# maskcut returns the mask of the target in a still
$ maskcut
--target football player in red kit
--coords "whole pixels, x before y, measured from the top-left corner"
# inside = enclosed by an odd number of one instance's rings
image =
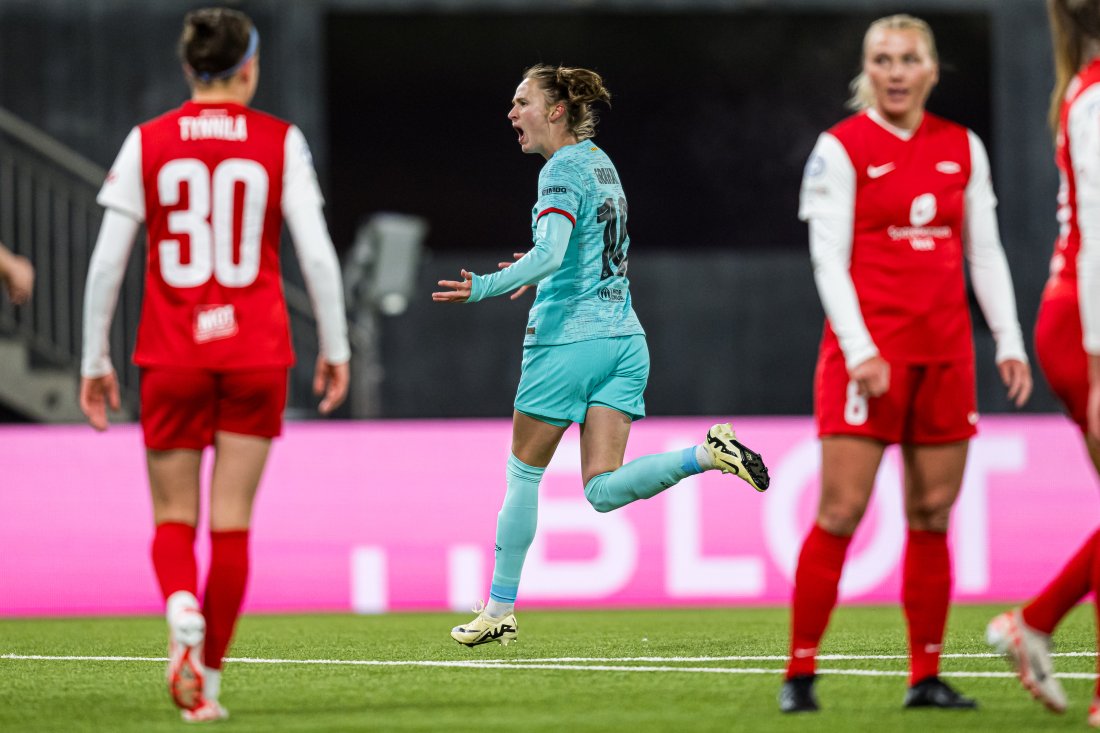
[[[279,266],[279,238],[284,219],[290,229],[317,318],[320,346],[314,384],[324,414],[341,404],[347,392],[349,350],[338,261],[322,213],[323,201],[304,137],[294,125],[249,108],[259,79],[258,33],[248,16],[233,10],[211,8],[188,13],[178,48],[193,95],[183,106],[134,128],[126,139],[97,199],[106,208],[88,275],[85,303],[81,406],[94,428],[107,429],[107,406],[117,409],[120,394],[109,354],[108,333],[117,295],[138,227],[144,222],[148,233],[145,292],[134,357],[141,370],[141,416],[156,529],[152,547],[153,564],[164,597],[169,628],[168,690],[187,721],[218,720],[229,715],[219,702],[222,662],[241,607],[248,569],[248,540],[252,504],[273,437],[280,435],[289,368],[293,360]],[[210,493],[211,566],[200,607],[194,546],[200,501],[200,463],[203,449],[215,446]]]
[[[1061,179],[1058,201],[1059,232],[1051,263],[1051,273],[1042,297],[1035,333],[1036,353],[1047,381],[1083,434],[1087,452],[1100,473],[1100,3],[1069,0],[1048,0],[1057,80],[1051,101],[1050,122],[1055,134],[1055,160]],[[1089,537],[1048,586],[1031,602],[993,618],[987,629],[987,640],[1009,658],[1024,686],[1052,711],[1063,712],[1067,706],[1067,697],[1052,668],[1050,636],[1060,621],[1090,590],[1100,590],[1100,529]],[[1088,712],[1088,725],[1100,728],[1100,683]]]
[[[854,114],[821,135],[805,170],[799,217],[808,222],[815,279],[827,318],[815,376],[815,413],[822,444],[821,495],[815,522],[800,551],[793,595],[790,658],[779,700],[782,712],[805,712],[819,709],[814,689],[816,654],[832,611],[848,546],[867,506],[886,445],[900,443],[905,471],[904,490],[908,531],[903,570],[903,604],[909,632],[910,674],[905,707],[974,708],[976,702],[959,694],[937,676],[951,587],[947,534],[950,511],[961,487],[969,442],[977,423],[974,356],[963,266],[966,258],[977,298],[996,341],[996,362],[1010,399],[1019,407],[1029,398],[1032,383],[1022,339],[1008,267],[998,234],[988,160],[982,142],[969,130],[925,111],[925,103],[939,76],[934,39],[926,22],[901,14],[873,22],[864,37],[862,73],[852,82]]]

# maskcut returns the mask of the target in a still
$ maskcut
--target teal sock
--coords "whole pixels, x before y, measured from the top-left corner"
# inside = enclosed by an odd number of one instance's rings
[[[595,476],[585,485],[585,496],[598,512],[608,512],[640,499],[647,499],[674,485],[685,478],[702,472],[693,447],[686,449],[641,457],[622,466],[617,470]]]
[[[507,492],[497,521],[495,564],[489,598],[499,603],[514,604],[526,554],[534,538],[537,524],[538,486],[546,468],[530,467],[510,454],[507,466]]]

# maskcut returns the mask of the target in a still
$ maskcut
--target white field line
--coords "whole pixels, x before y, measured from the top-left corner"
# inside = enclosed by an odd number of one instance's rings
[[[459,661],[403,660],[268,659],[262,658],[230,658],[225,661],[241,664],[357,666],[380,667],[429,667],[442,668],[566,670],[577,671],[727,674],[773,675],[782,673],[784,669],[774,668],[652,666],[583,663],[579,664],[562,663],[553,659]],[[83,661],[166,662],[167,658],[153,657],[1,654],[0,660],[39,661]],[[753,661],[761,657],[653,657],[649,658],[567,658],[577,662],[688,661]],[[818,669],[819,674],[845,676],[905,677],[909,672],[901,670],[839,669]],[[941,673],[941,676],[960,678],[1014,678],[1016,673],[1005,671],[976,672],[955,671]],[[904,659],[905,657],[883,656],[834,655],[828,658],[852,660]],[[1074,673],[1057,673],[1061,679],[1096,679],[1096,673]],[[994,655],[982,654],[955,654],[952,658],[987,658]],[[1092,656],[1094,653],[1072,652],[1060,656]],[[785,661],[786,657],[763,657],[769,661]]]

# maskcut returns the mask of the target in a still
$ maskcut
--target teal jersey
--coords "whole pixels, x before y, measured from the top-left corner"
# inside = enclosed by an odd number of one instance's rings
[[[589,139],[561,148],[548,160],[540,172],[538,184],[539,197],[531,212],[533,233],[540,217],[553,213],[561,214],[571,220],[574,226],[560,267],[539,282],[536,297],[529,314],[524,346],[562,344],[593,339],[645,334],[632,308],[627,269],[627,260],[630,241],[627,231],[627,201],[617,172],[610,158]]]

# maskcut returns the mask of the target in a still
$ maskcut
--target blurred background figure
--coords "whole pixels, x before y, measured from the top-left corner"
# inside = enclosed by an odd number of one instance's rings
[[[222,663],[239,613],[247,580],[252,506],[273,437],[280,435],[287,390],[287,370],[293,359],[279,267],[279,241],[283,220],[289,226],[316,315],[320,346],[313,385],[325,415],[343,403],[349,379],[349,348],[339,267],[322,212],[323,201],[304,136],[294,125],[248,108],[259,81],[259,35],[251,19],[238,11],[212,7],[187,14],[177,50],[192,91],[190,102],[130,131],[97,199],[106,209],[87,277],[80,404],[93,428],[107,429],[107,407],[118,409],[119,391],[109,352],[109,327],[127,261],[141,222],[147,224],[148,242],[145,294],[134,359],[141,367],[141,416],[156,529],[152,547],[153,564],[165,600],[169,634],[168,687],[186,721],[210,721],[229,716],[219,702]],[[207,445],[215,446],[210,495],[211,567],[200,607],[194,545],[200,506],[201,456]]]
[[[3,282],[5,290],[13,303],[20,305],[27,302],[31,297],[33,290],[35,273],[33,267],[27,258],[12,252],[0,243],[0,282]]]
[[[1055,161],[1061,181],[1058,197],[1058,220],[1061,226],[1051,261],[1050,276],[1042,297],[1035,332],[1035,349],[1044,375],[1069,416],[1079,428],[1093,466],[1100,472],[1100,4],[1092,0],[1048,0],[1056,80],[1050,103],[1049,121],[1055,137]],[[987,630],[987,640],[1009,657],[1026,689],[1054,712],[1065,712],[1068,700],[1052,668],[1050,635],[1066,615],[1088,592],[1100,589],[1100,530],[1091,534],[1048,586],[1027,604],[993,618]],[[1088,713],[1088,725],[1100,728],[1100,681]]]
[[[925,111],[925,104],[940,75],[933,33],[923,20],[900,14],[873,21],[864,37],[862,73],[852,82],[854,114],[821,135],[805,169],[799,217],[808,222],[815,279],[827,319],[821,343],[815,381],[815,414],[822,443],[821,495],[815,521],[799,555],[792,606],[790,658],[779,704],[784,713],[817,711],[814,689],[816,654],[836,600],[847,549],[867,507],[886,445],[901,444],[904,467],[904,499],[908,532],[903,569],[903,603],[909,632],[910,673],[905,707],[972,708],[976,705],[937,677],[951,590],[951,568],[947,540],[950,512],[962,485],[968,446],[978,423],[974,352],[963,265],[965,256],[976,295],[997,343],[996,364],[1011,401],[1021,407],[1033,390],[1006,259],[1000,242],[988,158],[979,137],[966,128]]]

